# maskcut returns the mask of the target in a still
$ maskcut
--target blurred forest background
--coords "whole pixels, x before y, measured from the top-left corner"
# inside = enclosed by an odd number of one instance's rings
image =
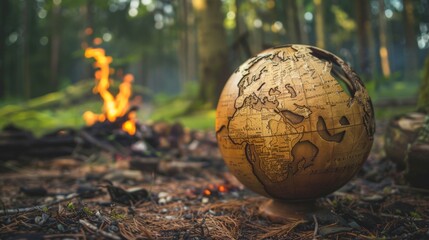
[[[215,116],[214,108],[223,85],[233,70],[248,58],[269,47],[291,43],[310,44],[329,50],[347,61],[359,74],[364,81],[376,105],[381,104],[383,108],[376,108],[378,118],[401,112],[401,108],[389,108],[387,103],[408,102],[414,107],[425,71],[425,61],[429,52],[429,0],[359,0],[353,1],[323,0],[95,0],[1,0],[0,8],[0,128],[12,122],[22,127],[40,130],[65,126],[80,126],[85,125],[81,116],[85,110],[100,112],[102,102],[99,97],[90,93],[94,83],[92,61],[84,58],[84,50],[88,47],[100,47],[106,49],[106,54],[113,57],[112,67],[116,70],[112,76],[116,87],[127,72],[135,75],[134,94],[141,96],[143,104],[138,114],[141,121],[153,120],[178,121],[195,128],[212,128]]]

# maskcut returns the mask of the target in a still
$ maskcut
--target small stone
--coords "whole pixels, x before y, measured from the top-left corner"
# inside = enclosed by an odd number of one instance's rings
[[[110,232],[118,232],[119,230],[119,228],[118,227],[114,225],[110,225],[108,229],[109,229]]]
[[[43,225],[49,218],[49,215],[48,215],[44,213],[40,216],[36,216],[35,219],[35,223],[39,225]]]
[[[65,229],[63,225],[61,224],[57,224],[57,229],[61,232],[65,232]]]
[[[166,192],[161,192],[159,193],[158,194],[158,198],[165,198],[169,196],[170,195]]]
[[[193,216],[191,215],[193,214],[185,214],[184,217],[184,219],[191,220]]]
[[[42,217],[40,216],[36,216],[34,220],[35,223],[39,225],[40,225],[44,224],[42,222]]]
[[[237,198],[241,197],[240,196],[240,193],[239,192],[235,192],[235,191],[231,193],[232,197]]]
[[[163,205],[167,203],[167,202],[165,198],[161,198],[158,200],[158,204]]]
[[[164,214],[168,212],[168,209],[164,208],[161,210],[161,214],[162,213]]]
[[[203,197],[201,201],[203,204],[207,204],[209,202],[209,198],[205,197]]]
[[[95,214],[96,217],[102,220],[103,218],[100,212],[98,210]]]
[[[46,197],[44,200],[45,203],[47,203],[51,202],[55,200],[54,198],[49,196],[50,197]]]
[[[355,229],[359,229],[357,230],[361,229],[360,225],[356,222],[354,221],[352,221],[348,223],[349,226]]]

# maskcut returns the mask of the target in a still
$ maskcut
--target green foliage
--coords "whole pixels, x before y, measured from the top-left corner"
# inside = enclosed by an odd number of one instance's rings
[[[214,127],[215,115],[215,111],[208,106],[199,103],[197,99],[199,91],[199,85],[195,82],[190,82],[185,84],[183,92],[177,96],[172,96],[165,94],[158,94],[154,96],[154,102],[153,110],[148,119],[152,121],[180,122],[191,129],[210,129]],[[140,119],[144,119],[143,112],[139,113]]]
[[[352,33],[354,32],[356,28],[356,24],[354,20],[350,18],[350,16],[342,9],[338,6],[336,5],[332,5],[331,7],[331,11],[335,18],[336,22],[338,26],[337,30],[331,35],[332,42],[336,45],[338,45],[342,44],[351,37]]]
[[[84,208],[83,206],[83,210],[85,213],[86,214],[90,216],[94,215],[94,211],[89,208],[90,207],[85,206]]]
[[[6,125],[12,124],[25,129],[31,129],[37,135],[41,135],[47,131],[63,127],[76,127],[84,125],[82,115],[86,110],[90,110],[96,112],[100,111],[102,103],[99,98],[91,93],[93,81],[83,81],[79,83],[68,87],[61,91],[50,93],[40,97],[32,99],[26,102],[19,104],[13,104],[5,105],[0,108],[0,129]]]
[[[424,143],[429,143],[429,115],[426,115],[423,126],[419,131],[417,139],[417,142]]]
[[[73,202],[68,202],[66,206],[67,210],[70,211],[75,211],[76,209],[75,204],[74,206]]]
[[[112,209],[110,213],[110,217],[114,220],[121,220],[125,219],[125,216],[127,216],[123,213],[119,213],[114,209]]]
[[[93,81],[87,80],[68,87],[61,91],[51,93],[28,101],[20,104],[8,104],[0,107],[0,129],[9,124],[13,124],[24,129],[29,129],[38,136],[53,130],[66,127],[79,128],[85,125],[82,115],[86,111],[91,111],[97,113],[101,112],[102,102],[100,98],[92,93]],[[147,102],[144,103],[142,108],[137,112],[139,121],[164,121],[173,122],[180,121],[186,126],[195,129],[206,129],[214,127],[214,111],[209,109],[204,110],[192,108],[198,94],[198,85],[194,83],[185,84],[182,94],[175,96],[164,94],[155,94],[153,103]],[[148,90],[140,86],[136,86],[133,91],[140,95],[147,95]],[[117,92],[118,83],[112,86],[112,92]],[[149,113],[146,109],[152,109]]]
[[[200,130],[214,129],[215,123],[216,111],[214,110],[206,110],[204,111],[200,111],[193,113],[190,115],[182,116],[177,119],[177,121],[182,123],[185,127],[187,127],[191,129],[202,129]]]

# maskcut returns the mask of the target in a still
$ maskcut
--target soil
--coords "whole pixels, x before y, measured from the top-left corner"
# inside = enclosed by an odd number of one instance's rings
[[[192,142],[176,146],[167,146],[160,155],[152,156],[149,162],[144,158],[124,157],[111,152],[101,151],[93,158],[81,159],[70,157],[24,161],[2,161],[0,180],[0,239],[7,239],[376,239],[429,239],[429,190],[411,187],[403,180],[403,173],[396,170],[395,164],[385,157],[383,149],[385,123],[379,121],[372,151],[368,159],[356,177],[338,191],[317,200],[320,210],[299,219],[281,223],[274,223],[260,215],[258,209],[267,199],[247,190],[228,172],[217,149],[213,132],[198,133]],[[148,167],[154,160],[159,162],[158,171]]]

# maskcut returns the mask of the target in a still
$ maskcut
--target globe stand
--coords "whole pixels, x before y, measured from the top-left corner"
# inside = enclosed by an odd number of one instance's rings
[[[320,209],[320,207],[316,205],[316,200],[298,201],[294,201],[294,202],[278,200],[274,199],[270,199],[265,202],[259,209],[259,213],[273,222],[277,222],[281,223],[288,222],[305,219],[308,216],[310,216]]]

